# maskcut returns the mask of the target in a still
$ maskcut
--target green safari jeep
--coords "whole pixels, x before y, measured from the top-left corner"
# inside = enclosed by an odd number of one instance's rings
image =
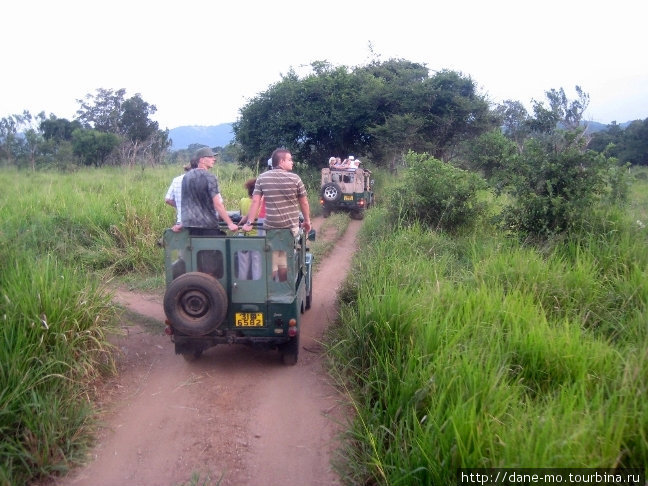
[[[295,365],[298,359],[301,314],[311,307],[313,257],[307,246],[307,240],[315,240],[315,230],[306,235],[301,231],[295,238],[289,229],[266,230],[264,236],[227,235],[218,230],[184,229],[178,233],[167,228],[162,239],[165,255],[165,269],[166,289],[163,303],[166,316],[166,332],[175,344],[175,352],[188,360],[199,358],[205,349],[223,343],[237,343],[279,349],[284,364]]]

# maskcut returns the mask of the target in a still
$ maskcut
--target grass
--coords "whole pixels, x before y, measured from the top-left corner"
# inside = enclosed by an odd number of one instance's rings
[[[611,212],[601,225],[592,225],[591,231],[538,249],[486,232],[452,238],[417,226],[388,231],[381,211],[374,211],[364,225],[356,266],[341,292],[340,322],[329,334],[329,353],[333,371],[357,411],[347,434],[340,467],[347,484],[395,485],[402,484],[451,484],[459,467],[646,467],[648,456],[648,402],[643,398],[648,388],[648,318],[647,231]]]
[[[645,467],[648,462],[648,342],[647,213],[648,177],[637,171],[628,208],[611,211],[569,239],[551,241],[540,249],[507,239],[484,224],[479,232],[450,236],[417,226],[394,229],[385,224],[384,207],[367,212],[354,268],[340,293],[340,322],[328,337],[332,369],[356,410],[346,436],[340,468],[348,484],[447,484],[454,481],[457,467]],[[141,290],[162,286],[162,252],[156,244],[163,230],[174,221],[173,209],[162,202],[169,182],[182,168],[167,167],[143,170],[93,169],[64,174],[2,169],[2,179],[11,181],[0,194],[0,429],[0,485],[20,484],[61,473],[82,459],[93,434],[92,383],[114,369],[108,339],[121,309],[111,303],[104,285],[115,280]],[[242,182],[252,174],[229,166],[216,166],[227,208],[235,210],[245,193]],[[318,263],[333,248],[326,233],[343,234],[350,219],[342,213],[325,220],[318,239],[310,245]],[[313,215],[318,214],[317,189],[309,188]],[[211,480],[196,473],[188,484],[210,484]]]
[[[108,336],[114,332],[122,310],[111,301],[107,287],[117,282],[141,290],[160,289],[163,285],[163,254],[157,243],[163,232],[175,219],[174,209],[163,202],[170,181],[183,170],[179,167],[123,169],[109,168],[83,169],[71,173],[19,171],[11,168],[0,169],[2,179],[9,182],[0,193],[0,217],[3,222],[0,232],[0,436],[0,486],[20,484],[63,473],[71,466],[83,461],[94,434],[93,383],[114,370]],[[237,210],[240,199],[246,196],[244,181],[253,176],[252,171],[229,165],[217,165],[214,169],[228,210]],[[315,215],[318,210],[318,189],[308,188]],[[193,484],[208,484],[200,476]]]

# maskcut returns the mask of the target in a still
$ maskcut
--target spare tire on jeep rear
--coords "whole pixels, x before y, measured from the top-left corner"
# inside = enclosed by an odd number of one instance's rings
[[[228,303],[226,291],[218,280],[212,276],[201,272],[192,272],[181,275],[173,280],[166,290],[163,301],[165,313],[173,328],[182,333],[192,336],[199,336],[204,335],[217,328],[223,321],[226,315]]]
[[[341,199],[342,195],[342,191],[339,185],[333,182],[330,182],[325,184],[322,188],[321,195],[324,200],[328,202],[336,202]]]

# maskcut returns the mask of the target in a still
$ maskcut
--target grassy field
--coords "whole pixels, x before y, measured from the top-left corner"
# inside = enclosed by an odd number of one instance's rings
[[[632,189],[632,202],[624,212],[613,212],[576,237],[554,241],[539,249],[508,240],[487,225],[474,233],[454,238],[419,227],[389,229],[382,207],[369,212],[363,229],[362,256],[353,260],[358,267],[341,292],[341,323],[331,333],[329,347],[333,370],[358,413],[348,432],[341,468],[349,484],[450,484],[459,467],[645,467],[648,462],[648,400],[647,273],[648,176],[639,170]],[[93,432],[92,384],[114,368],[108,339],[118,315],[107,292],[115,278],[136,288],[163,288],[163,254],[156,244],[163,230],[174,222],[174,210],[163,202],[169,182],[182,168],[167,168],[83,170],[70,174],[0,170],[4,185],[0,198],[0,411],[0,486],[28,483],[31,479],[60,473],[82,457]],[[230,166],[215,167],[228,210],[237,208],[250,172]],[[335,216],[325,222],[341,234],[349,218]],[[331,245],[311,244],[318,263]],[[310,188],[311,206],[318,213],[318,190]],[[317,184],[316,174],[303,178]]]
[[[645,472],[648,462],[648,233],[646,222],[648,185],[643,175],[635,180],[631,206],[625,211],[611,211],[583,233],[547,243],[543,248],[528,246],[483,228],[474,234],[454,238],[416,226],[388,231],[383,210],[372,211],[363,228],[363,240],[353,275],[342,292],[341,324],[330,331],[330,351],[334,371],[356,411],[340,466],[349,484],[407,485],[414,484],[455,484],[458,468],[496,467],[639,468]]]
[[[113,355],[106,336],[114,331],[118,309],[112,305],[108,290],[115,279],[126,282],[133,288],[160,289],[163,285],[163,254],[157,243],[165,229],[174,223],[175,210],[163,202],[170,180],[181,172],[182,168],[130,169],[121,168],[87,169],[71,173],[35,172],[0,169],[0,176],[4,182],[0,200],[0,320],[0,486],[24,484],[30,480],[64,471],[81,457],[92,436],[93,411],[92,398],[93,382],[113,369]],[[228,165],[218,165],[212,170],[217,174],[227,209],[237,211],[239,200],[247,195],[242,183],[252,175],[251,171]],[[318,191],[311,191],[311,205],[318,211]]]

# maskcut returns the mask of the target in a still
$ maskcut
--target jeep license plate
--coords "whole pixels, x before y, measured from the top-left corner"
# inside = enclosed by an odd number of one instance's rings
[[[235,313],[235,327],[263,327],[263,313]]]
[[[353,199],[354,199],[352,195],[344,195],[343,200],[346,201],[353,201]]]

